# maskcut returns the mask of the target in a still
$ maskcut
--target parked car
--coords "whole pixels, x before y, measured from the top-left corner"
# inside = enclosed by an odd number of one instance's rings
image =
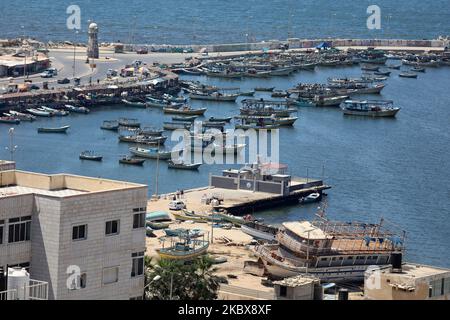
[[[148,49],[144,47],[140,48],[139,47],[136,51],[137,54],[148,54]]]
[[[51,78],[53,77],[53,73],[46,71],[45,71],[41,73],[40,76],[42,78]]]
[[[29,90],[38,90],[41,88],[35,84],[31,84],[33,85],[30,85]]]
[[[174,200],[169,203],[169,209],[172,210],[179,210],[186,209],[186,206],[184,202],[180,200]]]
[[[57,82],[59,84],[66,84],[70,83],[70,80],[68,78],[64,78],[62,79],[58,79]]]

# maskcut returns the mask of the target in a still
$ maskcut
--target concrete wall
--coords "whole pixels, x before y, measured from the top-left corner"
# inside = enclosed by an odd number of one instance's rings
[[[256,180],[256,187],[254,188],[255,180],[241,179],[239,181],[239,189],[252,191],[254,190],[260,192],[264,192],[278,194],[282,194],[282,188],[281,184],[267,181],[260,181]],[[238,179],[236,178],[217,176],[211,176],[211,186],[228,189],[237,190],[237,185]]]

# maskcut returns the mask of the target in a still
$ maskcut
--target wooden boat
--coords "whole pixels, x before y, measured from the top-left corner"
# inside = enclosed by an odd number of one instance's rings
[[[289,98],[287,100],[289,106],[293,105],[299,107],[308,107],[315,106],[315,105],[310,99],[306,99],[300,97],[295,99]]]
[[[259,222],[253,221],[249,222],[247,222],[241,225],[241,231],[253,237],[253,238],[265,240],[270,241],[275,241],[276,237],[276,235],[279,229],[276,227],[264,224]]]
[[[399,77],[408,78],[416,78],[419,76],[415,73],[409,72],[403,72],[399,74]]]
[[[270,75],[273,76],[285,76],[289,75],[294,72],[294,68],[292,67],[284,67],[276,69],[270,71]]]
[[[193,163],[193,164],[181,162],[179,163],[175,163],[171,160],[168,160],[168,168],[172,169],[191,170],[198,170],[198,169],[201,165],[201,163]]]
[[[169,101],[161,99],[154,98],[150,96],[147,96],[146,98],[147,106],[152,107],[162,108],[167,106],[171,104]]]
[[[154,159],[158,159],[165,160],[170,159],[173,151],[161,151],[157,148],[153,148],[147,149],[136,147],[132,147],[128,149],[132,154],[138,157]]]
[[[125,156],[120,159],[119,158],[119,163],[123,164],[136,165],[143,165],[143,164],[145,161],[145,159],[141,159],[127,156]]]
[[[241,96],[254,96],[255,92],[254,90],[251,90],[249,91],[240,92],[239,94]]]
[[[181,129],[188,130],[191,128],[192,124],[193,123],[187,122],[164,122],[163,125],[163,129],[166,130],[176,130]]]
[[[146,108],[147,104],[143,102],[135,101],[130,101],[126,99],[122,99],[121,101],[126,105],[133,107],[144,108]]]
[[[410,70],[413,72],[422,72],[422,73],[426,72],[426,69],[425,68],[416,66],[417,67],[414,67]]]
[[[265,78],[271,76],[271,72],[269,71],[259,71],[255,69],[249,69],[243,74],[245,77],[260,78]]]
[[[260,91],[271,92],[276,88],[274,87],[255,87],[254,90],[256,91]]]
[[[118,124],[121,126],[128,127],[137,128],[141,126],[140,121],[139,123],[137,119],[129,118],[121,118],[118,120]]]
[[[169,227],[170,223],[168,222],[162,222],[146,221],[146,226],[150,227],[152,230],[156,230],[165,229]]]
[[[173,114],[192,115],[197,115],[201,116],[202,115],[206,112],[207,108],[204,108],[194,109],[188,106],[184,106],[184,107],[177,108],[171,107],[165,107],[163,108],[163,112],[166,114]]]
[[[209,245],[209,241],[205,240],[194,239],[188,238],[179,242],[173,242],[170,246],[157,249],[156,250],[162,259],[178,260],[185,261],[194,259],[206,253],[208,249]],[[172,239],[174,237],[169,237]]]
[[[224,101],[233,102],[238,98],[239,94],[223,94],[219,92],[211,92],[213,93],[196,91],[191,93],[190,92],[189,97],[192,99],[202,100],[215,101]]]
[[[21,121],[33,121],[37,118],[36,117],[30,114],[27,114],[23,113],[13,110],[9,110],[9,114],[14,117],[20,120]]]
[[[42,117],[50,117],[53,115],[49,112],[48,112],[40,110],[33,108],[29,108],[25,110],[27,111],[27,112],[35,116]]]
[[[375,71],[374,73],[375,75],[384,76],[390,76],[391,72],[389,71]]]
[[[164,221],[170,221],[172,220],[170,217],[169,213],[165,211],[152,211],[154,212],[150,212],[146,213],[145,221],[155,221],[159,222]]]
[[[86,114],[90,112],[91,111],[87,108],[82,106],[81,107],[77,107],[72,105],[67,105],[67,104],[63,106],[63,108],[71,112],[78,113]]]
[[[47,128],[43,127],[37,128],[37,131],[40,133],[66,133],[67,131],[70,127],[70,125],[66,125],[66,126],[50,128]]]
[[[361,70],[368,71],[379,71],[379,66],[373,66],[367,65],[363,65],[361,68]]]
[[[244,224],[248,221],[244,219],[244,218],[240,216],[236,216],[222,212],[218,212],[217,215],[223,220],[239,226]]]
[[[93,151],[84,151],[80,153],[79,158],[82,160],[101,161],[102,161],[103,156],[102,156],[98,154]]]
[[[227,122],[227,123],[231,121],[232,117],[222,117],[224,118],[216,117],[211,117],[207,120],[210,122]]]
[[[207,72],[206,70],[206,75],[210,77],[230,78],[242,78],[243,74],[244,73],[239,72],[235,72],[229,71],[228,70],[222,71],[208,70]]]
[[[135,143],[149,145],[164,145],[165,142],[167,138],[167,136],[158,136],[160,137],[155,136],[135,135],[119,135],[118,139],[121,142]]]
[[[162,135],[163,131],[163,130],[152,127],[144,127],[138,131],[138,134],[145,136],[156,136],[158,137]]]
[[[271,97],[280,97],[278,98],[288,97],[289,95],[289,93],[283,90],[276,90],[272,92]]]
[[[176,220],[185,221],[193,221],[201,223],[205,223],[208,221],[203,217],[192,215],[186,215],[185,213],[173,212],[172,213],[172,214]]]
[[[239,124],[235,124],[235,129],[242,129],[246,130],[250,129],[259,130],[266,130],[277,129],[281,126],[280,125],[272,124],[265,124],[247,123],[243,123]]]
[[[176,121],[189,122],[194,122],[197,117],[196,115],[192,116],[174,116],[172,117],[172,121]]]
[[[177,229],[165,229],[164,231],[168,237],[177,237],[182,236],[192,238],[197,238],[204,235],[204,231],[200,229],[187,229],[179,228]]]
[[[348,100],[343,102],[341,106],[344,115],[362,116],[379,117],[395,117],[398,112],[401,108],[393,107],[393,101],[383,100]]]
[[[104,120],[100,128],[106,130],[117,131],[119,128],[119,122],[116,120]]]
[[[348,96],[334,96],[330,97],[318,96],[313,99],[313,100],[317,107],[318,106],[338,106],[348,98]]]
[[[234,118],[243,120],[247,123],[254,123],[268,125],[288,126],[292,126],[296,121],[298,117],[284,117],[262,116],[237,116]]]
[[[166,93],[162,95],[162,98],[166,100],[167,101],[175,103],[180,103],[182,104],[186,102],[188,100],[184,97],[180,96],[173,96],[169,94]]]
[[[397,65],[387,65],[386,67],[389,69],[400,70],[401,66],[401,64]]]
[[[148,237],[155,238],[158,236],[156,235],[155,235],[152,229],[150,228],[152,227],[147,226],[146,229],[146,236]]]
[[[37,109],[45,112],[49,112],[52,116],[66,116],[70,113],[68,112],[63,110],[59,110],[51,108],[44,106],[41,107]]]
[[[0,116],[0,123],[13,124],[20,124],[20,120],[14,117],[10,116]]]

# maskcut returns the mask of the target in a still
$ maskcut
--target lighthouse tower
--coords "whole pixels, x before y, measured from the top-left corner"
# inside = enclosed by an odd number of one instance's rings
[[[89,40],[88,38],[87,57],[89,58],[98,59],[99,57],[98,35],[98,27],[96,23],[91,23],[89,26],[88,34]]]

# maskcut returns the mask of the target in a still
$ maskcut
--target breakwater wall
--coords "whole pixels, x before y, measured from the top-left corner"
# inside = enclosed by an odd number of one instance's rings
[[[146,47],[154,51],[178,51],[187,50],[191,52],[199,52],[203,51],[214,52],[251,51],[258,50],[271,50],[278,49],[282,46],[287,44],[290,49],[301,49],[314,48],[321,43],[326,42],[335,47],[374,47],[411,48],[412,51],[416,48],[442,49],[450,44],[450,40],[415,40],[393,39],[305,39],[292,38],[285,40],[273,40],[251,43],[214,44],[202,45],[148,45],[143,44],[135,45],[125,45],[125,50],[130,51],[137,47]]]

